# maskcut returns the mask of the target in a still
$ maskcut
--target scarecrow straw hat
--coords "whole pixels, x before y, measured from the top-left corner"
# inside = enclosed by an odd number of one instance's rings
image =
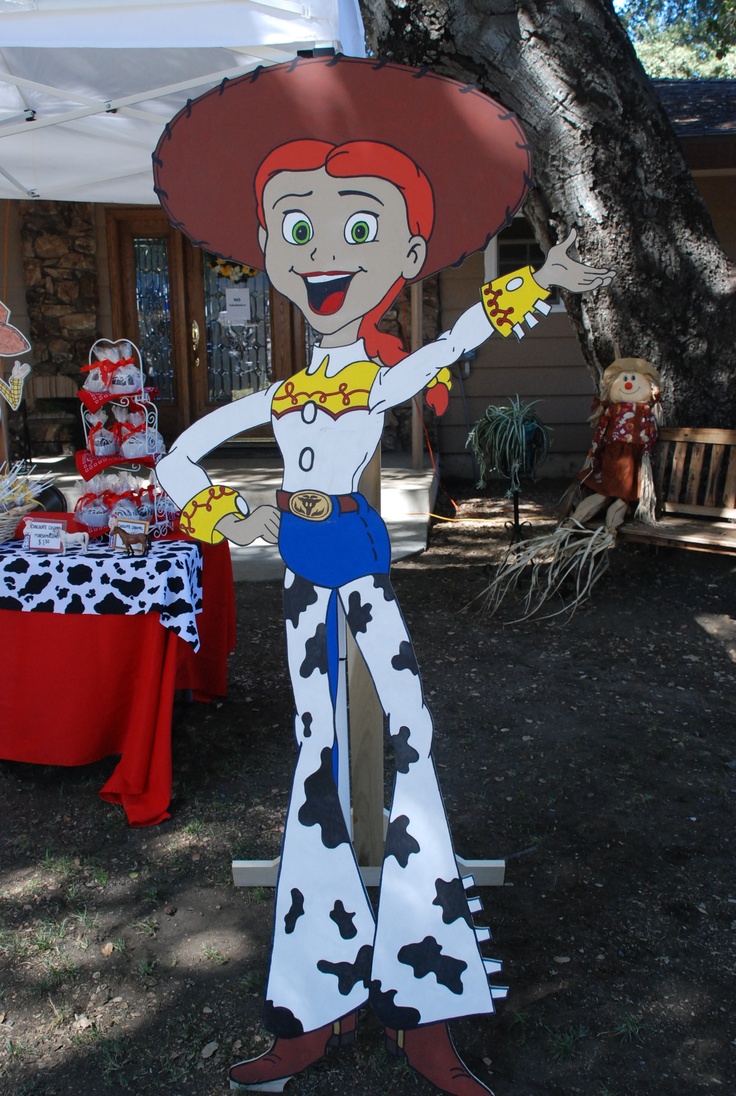
[[[429,179],[434,194],[435,221],[421,278],[457,263],[484,246],[518,211],[532,184],[530,150],[516,117],[477,89],[427,71],[368,59],[338,57],[310,58],[260,69],[224,83],[189,103],[168,123],[153,155],[155,190],[171,222],[195,244],[225,259],[263,269],[253,183],[258,168],[270,151],[292,140],[311,138],[338,145],[359,139],[389,144],[411,157]]]
[[[655,366],[647,360],[639,358],[628,357],[626,358],[616,358],[605,370],[602,375],[601,382],[602,390],[606,391],[617,376],[625,372],[637,373],[649,378],[655,386],[659,384],[659,375]]]

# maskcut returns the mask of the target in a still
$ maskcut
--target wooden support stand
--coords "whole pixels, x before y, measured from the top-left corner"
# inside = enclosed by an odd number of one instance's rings
[[[421,470],[424,465],[424,448],[423,426],[421,410],[421,394],[412,400],[411,436],[412,440],[412,466],[414,470]],[[410,289],[411,311],[411,348],[412,352],[419,349],[423,342],[423,299],[422,282],[411,285]]]
[[[278,876],[280,857],[272,860],[232,860],[233,883],[238,887],[275,887]],[[462,876],[473,875],[477,887],[503,886],[505,877],[505,863],[504,859],[490,860],[485,859],[469,860],[458,856],[457,861],[459,870]],[[379,887],[381,869],[380,862],[360,867],[361,875],[366,887]]]

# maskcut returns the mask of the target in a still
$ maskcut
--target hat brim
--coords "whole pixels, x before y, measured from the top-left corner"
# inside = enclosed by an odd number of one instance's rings
[[[530,149],[515,115],[475,88],[427,71],[373,60],[341,57],[311,58],[265,68],[224,83],[187,104],[166,127],[153,155],[155,192],[172,223],[196,245],[226,259],[262,269],[265,261],[259,244],[254,178],[259,165],[274,148],[293,140],[312,138],[338,145],[357,140],[384,142],[409,155],[428,177],[435,197],[435,221],[421,278],[462,261],[468,255],[481,249],[518,211],[532,185]]]

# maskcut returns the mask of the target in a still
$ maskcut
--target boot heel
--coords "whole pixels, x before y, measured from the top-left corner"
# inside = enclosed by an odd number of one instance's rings
[[[492,1090],[471,1073],[457,1054],[446,1023],[437,1022],[404,1030],[385,1029],[387,1050],[398,1058],[405,1059],[409,1066],[428,1081],[445,1096],[493,1096]]]
[[[404,1031],[384,1028],[385,1042],[385,1047],[388,1053],[397,1058],[401,1059],[406,1057],[404,1046]]]
[[[357,1014],[354,1012],[333,1023],[333,1031],[327,1043],[327,1047],[344,1047],[353,1044],[357,1037]]]

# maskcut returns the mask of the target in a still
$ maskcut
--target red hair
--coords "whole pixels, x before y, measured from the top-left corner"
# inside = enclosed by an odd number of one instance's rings
[[[373,141],[355,141],[337,145],[318,140],[304,139],[289,142],[274,149],[260,165],[254,181],[258,219],[261,226],[266,227],[263,206],[263,195],[266,184],[278,173],[284,171],[310,171],[324,167],[329,175],[336,178],[375,177],[390,182],[399,189],[405,201],[408,227],[411,233],[428,240],[433,229],[435,204],[431,185],[427,177],[409,156],[390,145]],[[408,353],[398,338],[378,330],[378,325],[386,310],[407,282],[400,276],[379,304],[364,316],[359,331],[359,336],[364,339],[368,357],[379,358],[386,365],[394,365]]]

